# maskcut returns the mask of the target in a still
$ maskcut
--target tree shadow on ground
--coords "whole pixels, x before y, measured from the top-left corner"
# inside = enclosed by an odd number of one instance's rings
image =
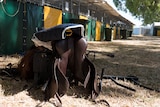
[[[160,76],[159,72],[160,68],[160,62],[159,60],[160,56],[159,52],[160,52],[158,45],[152,46],[156,43],[150,43],[153,44],[149,46],[143,45],[128,45],[116,43],[114,46],[115,51],[112,51],[112,54],[114,54],[114,58],[113,56],[112,58],[105,55],[108,54],[107,49],[109,49],[111,47],[113,48],[112,42],[111,44],[105,43],[107,44],[101,44],[98,46],[96,47],[104,48],[100,52],[98,51],[95,56],[95,60],[93,56],[94,55],[89,56],[92,61],[95,65],[99,73],[101,72],[102,68],[106,68],[105,73],[106,75],[125,76],[135,76],[139,78],[140,83],[141,83],[146,86],[160,91],[159,89],[160,85]],[[97,48],[97,50],[94,50],[95,52],[99,49]]]
[[[38,87],[33,87],[32,89],[33,83],[33,81],[32,80],[28,81],[22,80],[20,79],[19,75],[9,76],[3,73],[2,74],[2,70],[6,70],[5,69],[1,69],[0,72],[1,70],[0,80],[1,90],[3,91],[3,95],[5,96],[9,96],[12,95],[12,96],[19,93],[19,92],[26,91],[27,91],[27,95],[31,96],[33,99],[43,101],[44,99],[44,95],[42,91],[41,91],[39,87],[37,88]]]

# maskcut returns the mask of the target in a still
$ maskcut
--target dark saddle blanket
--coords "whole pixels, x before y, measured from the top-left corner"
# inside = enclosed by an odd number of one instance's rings
[[[56,94],[58,93],[61,96],[65,94],[69,86],[70,82],[68,77],[67,76],[69,70],[70,74],[72,74],[68,76],[71,77],[77,82],[81,82],[84,86],[84,88],[88,89],[93,98],[93,94],[97,96],[98,95],[100,91],[97,74],[94,66],[92,62],[87,58],[85,54],[87,47],[87,43],[84,37],[84,29],[83,25],[79,24],[62,24],[49,29],[46,29],[39,31],[33,35],[32,41],[34,42],[36,48],[34,48],[28,51],[24,57],[27,61],[27,54],[29,54],[31,60],[30,62],[32,62],[33,66],[27,63],[27,66],[21,67],[26,64],[25,63],[24,58],[21,62],[20,65],[21,71],[19,71],[23,74],[23,78],[28,75],[30,75],[26,73],[28,72],[25,67],[30,66],[30,71],[33,70],[32,72],[34,76],[35,80],[39,81],[47,81],[47,84],[44,90],[46,94],[46,100],[48,100]],[[43,77],[45,73],[46,73],[50,74],[43,78]],[[42,78],[38,79],[38,75],[42,76],[40,77]],[[46,54],[47,52],[51,53],[50,55]],[[37,49],[38,51],[40,53],[37,53]],[[43,51],[46,50],[48,51]]]

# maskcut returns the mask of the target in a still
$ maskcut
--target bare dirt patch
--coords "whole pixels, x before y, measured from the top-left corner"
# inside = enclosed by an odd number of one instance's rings
[[[134,36],[124,40],[114,40],[111,42],[102,41],[104,42],[88,42],[88,50],[95,51],[95,60],[93,52],[89,56],[90,60],[94,63],[97,71],[100,75],[102,68],[105,68],[105,75],[126,76],[135,76],[139,78],[139,82],[146,86],[160,91],[160,72],[159,74],[160,68],[160,37],[138,36]],[[102,85],[102,91],[100,95],[96,100],[105,100],[109,103],[111,107],[159,107],[160,97],[160,93],[153,91],[151,91],[133,84],[128,81],[115,80],[124,85],[134,88],[136,91],[136,93],[116,85],[113,81],[104,79]],[[21,81],[17,76],[16,79],[0,76],[0,107],[35,107],[40,104],[43,100],[43,93],[38,89],[33,89],[29,91],[25,90],[24,91],[25,87],[30,87],[33,81]],[[105,103],[96,103],[91,101],[80,93],[82,89],[80,88],[76,90],[74,86],[73,88],[69,89],[66,95],[64,95],[61,99],[64,107],[106,107]],[[6,57],[2,56],[4,57],[0,57],[0,67],[5,68],[8,63],[12,63],[16,66],[21,57]],[[41,107],[54,107],[53,104],[47,102],[42,104],[41,103]],[[107,55],[114,55],[114,57],[110,57]]]

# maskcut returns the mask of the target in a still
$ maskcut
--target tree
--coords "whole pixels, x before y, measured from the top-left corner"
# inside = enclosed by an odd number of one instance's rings
[[[140,19],[140,18],[143,19],[143,23],[146,24],[150,24],[154,22],[159,22],[160,20],[160,0],[113,0],[114,3],[117,8],[117,9],[125,11],[130,11],[128,12],[132,13],[133,16],[135,16]]]

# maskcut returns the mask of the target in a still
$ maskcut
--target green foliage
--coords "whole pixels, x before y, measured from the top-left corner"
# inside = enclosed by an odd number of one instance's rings
[[[117,8],[117,9],[125,11],[127,11],[127,10],[133,14],[131,15],[138,17],[136,18],[140,18],[143,19],[143,23],[146,24],[150,24],[154,22],[159,22],[160,20],[160,0],[113,0],[114,3]]]

